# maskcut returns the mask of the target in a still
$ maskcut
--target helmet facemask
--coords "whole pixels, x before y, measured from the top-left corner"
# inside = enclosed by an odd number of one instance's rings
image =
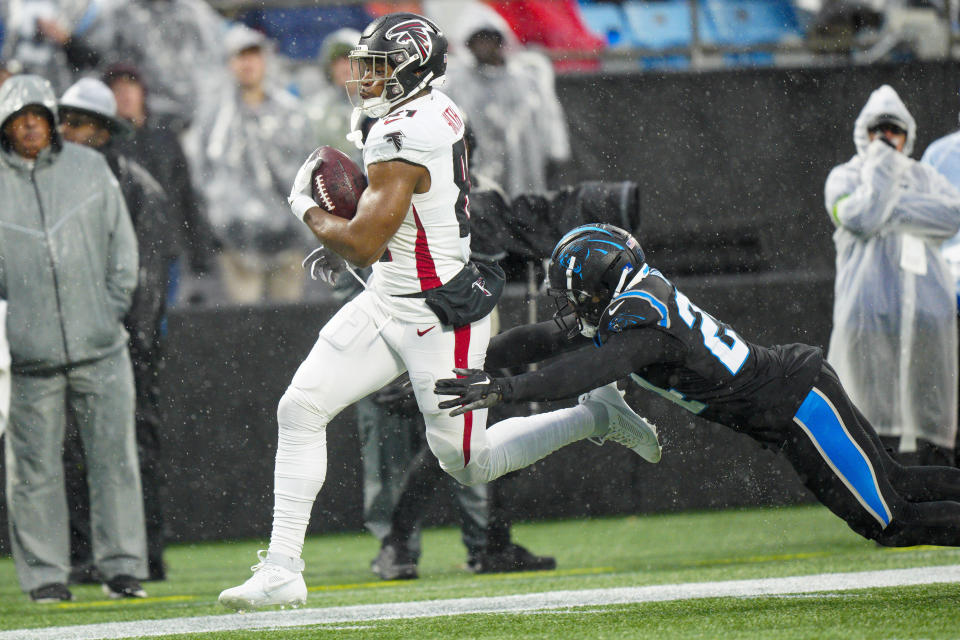
[[[554,315],[554,322],[571,338],[580,333],[591,338],[595,333],[600,317],[612,298],[613,292],[591,292],[583,289],[582,265],[577,265],[577,255],[569,255],[565,264],[555,264],[551,270],[553,277],[559,280],[556,284],[551,280],[547,293],[554,299],[557,309]],[[576,324],[570,322],[570,313],[574,314]]]
[[[552,318],[559,328],[564,331],[567,338],[571,339],[580,334],[591,338],[596,332],[596,326],[603,311],[609,303],[609,298],[603,300],[584,291],[549,287],[546,292],[555,302],[556,310]]]
[[[614,297],[624,290],[631,276],[643,263],[644,256],[639,244],[630,234],[612,225],[596,224],[582,226],[567,234],[554,249],[548,269],[549,285],[547,293],[554,298],[557,308],[554,320],[570,339],[578,334],[593,338],[596,333],[601,316]],[[576,319],[575,327],[571,320],[571,312]]]
[[[350,53],[351,79],[346,84],[347,93],[352,105],[370,118],[380,118],[387,114],[396,105],[411,97],[438,80],[431,71],[407,71],[408,67],[415,67],[420,63],[403,49],[389,52],[365,50],[362,45]],[[363,98],[361,94],[361,88],[374,85],[379,82],[383,82],[383,89],[379,96]],[[401,79],[404,75],[412,86],[406,87]]]
[[[351,80],[347,81],[346,88],[351,105],[362,110],[364,114],[372,118],[379,118],[387,114],[392,106],[405,96],[405,92],[397,76],[397,70],[415,61],[409,60],[406,51],[385,52],[381,51],[369,51],[363,48],[356,48],[348,55],[351,69]],[[364,98],[361,94],[361,88],[371,87],[381,82],[383,86],[379,96]]]

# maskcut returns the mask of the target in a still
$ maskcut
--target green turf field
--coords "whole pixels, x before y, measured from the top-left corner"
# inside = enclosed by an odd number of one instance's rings
[[[308,609],[483,597],[503,598],[508,595],[728,581],[892,569],[960,565],[960,549],[924,547],[889,550],[860,538],[822,507],[797,507],[521,524],[514,525],[514,539],[537,552],[556,555],[559,569],[553,572],[475,576],[462,570],[465,553],[456,528],[426,531],[419,580],[408,582],[378,582],[367,568],[378,544],[367,534],[328,535],[309,539],[305,551]],[[960,583],[943,583],[817,593],[774,593],[757,597],[720,597],[547,608],[531,611],[453,615],[444,603],[431,603],[423,617],[407,619],[372,619],[250,631],[213,631],[148,637],[181,638],[444,638],[871,638],[960,638]],[[174,618],[228,614],[215,601],[220,590],[245,580],[261,541],[174,546],[168,550],[169,581],[147,584],[150,598],[132,601],[108,601],[96,586],[74,586],[75,602],[58,605],[34,605],[18,589],[12,560],[0,558],[0,638],[31,638],[30,632],[14,630],[125,621],[150,621],[136,637],[173,630]],[[257,613],[231,619],[255,621]],[[58,630],[47,637],[72,637]]]

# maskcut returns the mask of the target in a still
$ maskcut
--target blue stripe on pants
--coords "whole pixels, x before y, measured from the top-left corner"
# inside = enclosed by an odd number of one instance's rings
[[[793,419],[806,433],[825,460],[863,506],[885,528],[893,517],[880,492],[875,473],[870,461],[858,444],[851,436],[832,403],[815,388],[809,392]]]

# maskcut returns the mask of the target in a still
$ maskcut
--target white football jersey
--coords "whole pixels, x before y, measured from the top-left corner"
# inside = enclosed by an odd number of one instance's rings
[[[425,291],[446,283],[460,271],[470,258],[469,212],[469,178],[464,140],[464,121],[461,111],[446,95],[434,89],[426,95],[407,103],[374,123],[368,133],[363,150],[365,168],[377,162],[398,160],[425,167],[430,173],[431,187],[426,193],[413,195],[411,205],[402,224],[389,242],[383,258],[373,265],[373,275],[369,285],[399,318],[410,321],[430,321],[436,319],[420,298],[404,298],[398,296]]]

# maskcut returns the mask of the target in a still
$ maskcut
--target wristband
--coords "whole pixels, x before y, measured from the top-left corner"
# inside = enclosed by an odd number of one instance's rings
[[[303,223],[303,217],[307,211],[311,208],[319,206],[311,197],[303,194],[299,194],[287,199],[294,216]]]

